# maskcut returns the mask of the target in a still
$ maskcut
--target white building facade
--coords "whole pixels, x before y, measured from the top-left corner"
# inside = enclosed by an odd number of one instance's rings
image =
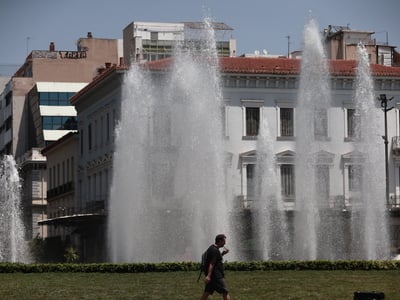
[[[271,137],[276,161],[276,171],[286,210],[293,211],[296,198],[294,185],[296,146],[296,115],[300,70],[300,61],[295,59],[253,58],[224,58],[220,60],[221,82],[224,105],[224,133],[228,161],[226,165],[227,191],[234,203],[234,207],[240,211],[251,209],[254,199],[254,181],[259,125],[263,120],[269,120]],[[110,187],[112,183],[112,158],[115,147],[114,142],[114,131],[119,120],[122,97],[122,87],[125,69],[113,66],[71,99],[78,112],[79,145],[77,159],[76,206],[85,211],[107,212]],[[344,209],[352,204],[354,181],[352,174],[356,173],[354,163],[361,153],[354,151],[353,138],[354,131],[351,121],[354,113],[355,61],[338,62],[332,61],[331,88],[332,100],[326,116],[327,122],[321,133],[326,139],[328,147],[317,153],[322,174],[328,174],[327,187],[324,191],[330,208]],[[400,69],[382,66],[380,69],[372,68],[376,96],[386,94],[388,98],[393,98],[389,104],[395,107],[387,113],[389,152],[388,164],[389,170],[389,202],[387,207],[390,212],[391,240],[392,250],[400,246],[400,224],[398,216],[400,205],[400,149],[398,141],[400,134],[400,77]],[[105,226],[103,231],[96,232],[101,236],[91,238],[97,241],[96,247],[106,247],[105,234]],[[152,70],[157,73],[161,72],[168,76],[164,63],[159,67],[155,61],[151,66]],[[376,114],[384,114],[377,104]],[[384,136],[384,123],[379,125]],[[384,153],[384,144],[382,139],[382,153]],[[385,177],[381,183],[385,185]]]

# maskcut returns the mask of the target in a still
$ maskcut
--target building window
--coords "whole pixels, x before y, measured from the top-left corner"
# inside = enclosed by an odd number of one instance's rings
[[[100,146],[103,146],[104,144],[104,116],[101,116],[100,119]]]
[[[5,103],[6,107],[11,104],[12,99],[13,95],[11,90],[5,97]]]
[[[328,137],[328,116],[327,109],[323,108],[315,108],[314,113],[314,135],[316,140],[319,140],[324,139]]]
[[[91,192],[92,188],[91,184],[92,184],[91,180],[91,176],[88,176],[87,179],[87,200],[88,202],[93,200],[92,199],[91,200],[92,194]]]
[[[39,101],[40,105],[53,106],[69,106],[71,105],[69,99],[76,93],[72,92],[40,92],[39,95]]]
[[[360,165],[349,165],[348,168],[349,191],[354,192],[356,192],[361,191],[362,181],[362,166]]]
[[[112,122],[113,126],[112,131],[113,129],[112,134],[112,138],[114,141],[115,135],[115,129],[117,125],[118,119],[117,121],[117,116],[116,111],[117,110],[113,109],[112,114]]]
[[[51,190],[53,188],[52,173],[52,169],[50,166],[49,171],[49,186],[48,190]]]
[[[247,164],[246,168],[247,190],[247,197],[254,198],[256,194],[255,191],[256,184],[255,181],[256,178],[255,173],[256,165],[254,164]]]
[[[42,118],[42,126],[44,130],[76,130],[77,128],[77,124],[76,117],[66,116],[45,116],[43,117]]]
[[[92,148],[92,124],[89,124],[88,127],[88,150],[90,151]]]
[[[294,135],[294,109],[292,108],[280,108],[280,136],[283,137],[293,137]]]
[[[65,165],[65,161],[62,161],[62,184],[65,184],[66,183],[66,179],[65,181],[66,178],[65,173],[66,172]]]
[[[281,192],[284,197],[289,198],[294,198],[295,194],[295,180],[294,165],[290,164],[283,164],[280,166],[281,176]]]
[[[360,116],[356,111],[355,109],[347,109],[347,137],[350,139],[359,139],[360,137],[360,125],[361,120]]]
[[[94,147],[97,148],[98,144],[98,123],[97,118],[94,122],[94,130],[93,139]]]
[[[57,187],[56,176],[56,168],[57,167],[53,166],[53,188]]]
[[[223,127],[222,129],[223,131],[223,136],[227,138],[229,137],[229,127],[228,123],[229,107],[229,100],[225,100],[224,103],[224,104],[221,108],[222,123]]]
[[[330,184],[330,179],[329,166],[327,165],[317,165],[316,168],[316,190],[317,196],[324,200],[329,200],[330,188],[329,182]]]
[[[57,164],[57,184],[55,185],[59,186],[61,185],[60,172],[60,164]]]
[[[260,108],[258,107],[246,107],[246,136],[257,136],[259,131],[260,115]]]
[[[5,127],[6,131],[7,131],[12,128],[12,116],[10,116],[10,118],[9,116],[5,122]]]
[[[70,182],[70,162],[69,157],[66,162],[66,168],[67,168],[66,173],[67,179],[66,177],[66,182]]]
[[[80,150],[82,156],[84,152],[84,131],[85,130],[81,129],[80,134]]]
[[[92,201],[96,201],[98,200],[97,197],[98,193],[97,184],[97,175],[95,172],[92,177],[93,186],[92,193],[92,197],[93,197]]]
[[[109,180],[108,175],[109,177],[108,170],[109,169],[106,169],[104,170],[105,174],[104,173],[105,181],[105,201],[108,202],[109,190]]]
[[[107,112],[106,117],[106,142],[109,142],[110,140],[110,116],[109,112]]]
[[[241,167],[242,184],[241,189],[242,193],[241,197],[242,197],[244,207],[248,207],[254,199],[256,195],[256,182],[257,178],[255,174],[257,158],[255,149],[249,152],[241,153],[239,156]]]
[[[262,108],[264,101],[262,100],[247,100],[241,99],[243,115],[243,139],[254,139],[258,136],[260,125],[262,121]]]
[[[74,168],[74,157],[71,157],[71,180],[73,183],[74,179],[74,171],[75,173]]]

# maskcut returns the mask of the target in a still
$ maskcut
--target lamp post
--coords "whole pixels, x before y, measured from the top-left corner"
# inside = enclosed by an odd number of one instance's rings
[[[388,159],[388,145],[387,124],[387,112],[394,108],[392,107],[388,109],[387,107],[388,101],[392,100],[394,98],[387,99],[386,94],[380,94],[379,98],[378,99],[381,103],[381,107],[383,108],[384,114],[385,135],[383,136],[385,147],[385,171],[386,191],[386,201],[388,208],[389,206],[389,178]]]

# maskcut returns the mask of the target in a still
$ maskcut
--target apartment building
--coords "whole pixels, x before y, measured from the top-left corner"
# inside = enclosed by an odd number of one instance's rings
[[[181,48],[189,47],[192,49],[197,46],[206,41],[207,37],[198,34],[204,31],[205,26],[204,22],[186,22],[172,23],[150,22],[132,22],[123,29],[123,39],[124,57],[125,65],[129,66],[133,62],[139,62],[152,61],[167,58],[173,56],[177,45],[180,44]],[[213,22],[209,25],[214,29],[216,40],[216,49],[220,57],[229,57],[236,56],[236,40],[231,38],[227,40],[225,36],[234,29],[224,23],[218,22]]]
[[[68,217],[79,213],[75,208],[75,194],[74,183],[76,175],[75,165],[77,142],[77,132],[69,132],[56,141],[43,148],[41,152],[46,158],[47,182],[47,216],[46,221],[41,220],[39,223],[42,227],[47,227],[43,225],[51,225],[55,220],[59,220],[58,226],[48,226],[48,238],[57,239],[62,243],[71,244],[74,238],[73,231],[73,227],[68,225],[71,223]]]
[[[400,62],[399,53],[395,50],[396,46],[390,45],[386,35],[386,41],[380,41],[372,37],[376,33],[372,31],[353,30],[348,26],[334,26],[330,25],[328,28],[324,29],[324,40],[328,58],[332,59],[357,60],[357,46],[360,42],[365,46],[368,52],[371,64],[379,64],[387,66],[399,66]]]
[[[13,154],[19,165],[24,184],[23,189],[23,203],[28,239],[38,236],[46,238],[47,232],[46,227],[38,227],[37,222],[47,218],[47,202],[46,198],[47,184],[46,158],[40,153],[41,149],[60,138],[67,133],[76,131],[76,112],[74,107],[70,105],[69,98],[93,79],[106,65],[119,64],[122,56],[122,40],[93,38],[92,34],[88,33],[87,37],[77,40],[77,49],[73,51],[61,49],[57,49],[53,41],[49,45],[48,50],[33,50],[27,57],[24,63],[16,72],[7,83],[1,95],[0,102],[0,154]]]

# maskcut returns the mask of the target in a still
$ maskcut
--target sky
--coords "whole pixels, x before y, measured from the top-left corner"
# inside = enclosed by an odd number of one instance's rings
[[[232,0],[86,0],[0,0],[0,75],[10,65],[21,65],[32,50],[47,50],[50,42],[54,42],[57,50],[76,50],[76,41],[91,31],[94,38],[122,38],[122,31],[130,22],[137,21],[170,22],[191,21],[201,21],[208,17],[215,21],[225,23],[234,29],[230,34],[237,42],[237,54],[261,52],[265,49],[268,53],[286,55],[289,47],[290,51],[301,50],[303,30],[310,18],[314,18],[319,25],[321,31],[331,25],[350,26],[351,29],[377,32],[374,36],[378,41],[384,42],[388,41],[390,45],[398,46],[400,52],[400,0],[287,0],[283,1],[257,0],[236,1]]]

